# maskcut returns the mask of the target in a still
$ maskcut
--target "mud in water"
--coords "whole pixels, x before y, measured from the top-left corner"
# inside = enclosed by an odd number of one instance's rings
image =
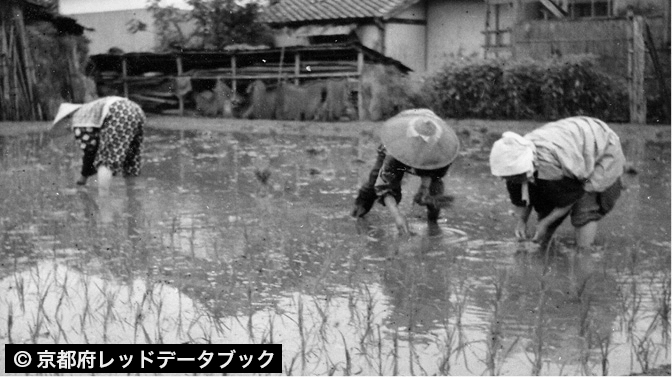
[[[407,214],[414,236],[400,238],[386,210],[378,204],[364,220],[356,221],[348,216],[360,181],[368,174],[377,146],[373,138],[147,130],[142,176],[131,180],[114,178],[109,198],[100,198],[93,179],[86,188],[75,186],[81,154],[69,137],[52,138],[45,134],[0,136],[0,334],[1,343],[204,343],[282,342],[285,374],[346,374],[567,375],[600,374],[625,375],[670,362],[670,144],[633,143],[627,149],[637,173],[625,177],[626,189],[613,212],[600,223],[595,251],[580,255],[573,253],[572,228],[566,223],[560,228],[552,253],[540,253],[533,244],[519,243],[513,237],[514,219],[503,182],[491,176],[487,164],[488,149],[467,143],[445,180],[447,193],[456,197],[452,207],[444,210],[437,226],[425,223],[425,211],[411,201],[420,180],[411,176],[405,178],[402,211]]]

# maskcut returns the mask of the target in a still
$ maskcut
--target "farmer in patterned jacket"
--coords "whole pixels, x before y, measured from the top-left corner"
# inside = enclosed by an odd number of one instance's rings
[[[85,185],[90,176],[97,174],[100,191],[105,192],[109,187],[112,176],[122,173],[124,177],[135,176],[139,175],[141,166],[141,151],[143,140],[143,129],[145,121],[145,114],[138,104],[121,97],[110,96],[98,99],[85,104],[77,104],[65,103],[61,105],[52,125],[67,124],[72,127],[75,137],[84,153],[82,163],[81,176],[77,181],[77,185]]]

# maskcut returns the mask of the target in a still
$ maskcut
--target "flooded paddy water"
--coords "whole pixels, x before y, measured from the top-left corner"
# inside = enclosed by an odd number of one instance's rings
[[[94,179],[86,188],[74,185],[82,156],[69,136],[29,133],[0,137],[0,342],[6,343],[282,343],[284,374],[391,375],[395,374],[510,375],[625,375],[670,362],[670,144],[634,142],[626,148],[638,173],[626,177],[626,189],[613,212],[600,222],[596,249],[583,255],[573,255],[572,229],[566,224],[558,231],[555,252],[550,256],[514,239],[511,209],[503,182],[491,176],[487,164],[488,149],[466,138],[462,152],[445,179],[447,193],[456,196],[452,207],[444,211],[438,226],[429,227],[424,221],[425,212],[409,200],[420,180],[407,176],[401,208],[408,216],[414,237],[398,237],[391,217],[377,204],[365,221],[357,222],[348,215],[361,178],[369,172],[377,141],[370,136],[266,133],[147,129],[146,133],[143,174],[133,180],[114,179],[109,198],[99,198]]]

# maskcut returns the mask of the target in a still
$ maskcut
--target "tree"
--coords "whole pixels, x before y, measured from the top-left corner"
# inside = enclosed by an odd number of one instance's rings
[[[204,49],[221,50],[230,45],[241,44],[257,45],[262,44],[271,44],[272,38],[268,27],[258,21],[258,16],[262,10],[262,5],[255,1],[249,1],[243,4],[235,0],[186,0],[191,9],[185,10],[171,6],[160,6],[161,0],[151,0],[148,8],[153,15],[155,22],[156,31],[159,37],[159,51],[168,51],[178,49]]]

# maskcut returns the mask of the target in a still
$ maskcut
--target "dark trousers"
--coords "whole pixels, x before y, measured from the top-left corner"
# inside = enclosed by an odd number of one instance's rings
[[[94,161],[96,156],[97,150],[97,143],[95,147],[91,146],[87,146],[83,151],[84,152],[82,160],[82,164],[81,175],[84,177],[89,177],[94,175],[97,173],[97,169],[94,165]]]
[[[414,197],[414,203],[427,206],[427,218],[431,221],[436,221],[438,219],[442,205],[437,198],[443,197],[444,189],[443,176],[447,173],[449,166],[434,170],[416,170],[420,177],[430,177],[430,180],[423,179],[419,188]],[[355,200],[355,207],[352,212],[352,216],[357,217],[361,217],[367,214],[371,209],[378,197],[375,190],[375,184],[386,157],[384,153],[379,153],[375,163],[369,174],[368,179],[360,188],[357,196]],[[393,193],[398,204],[401,200],[401,189],[399,186],[398,193]]]

